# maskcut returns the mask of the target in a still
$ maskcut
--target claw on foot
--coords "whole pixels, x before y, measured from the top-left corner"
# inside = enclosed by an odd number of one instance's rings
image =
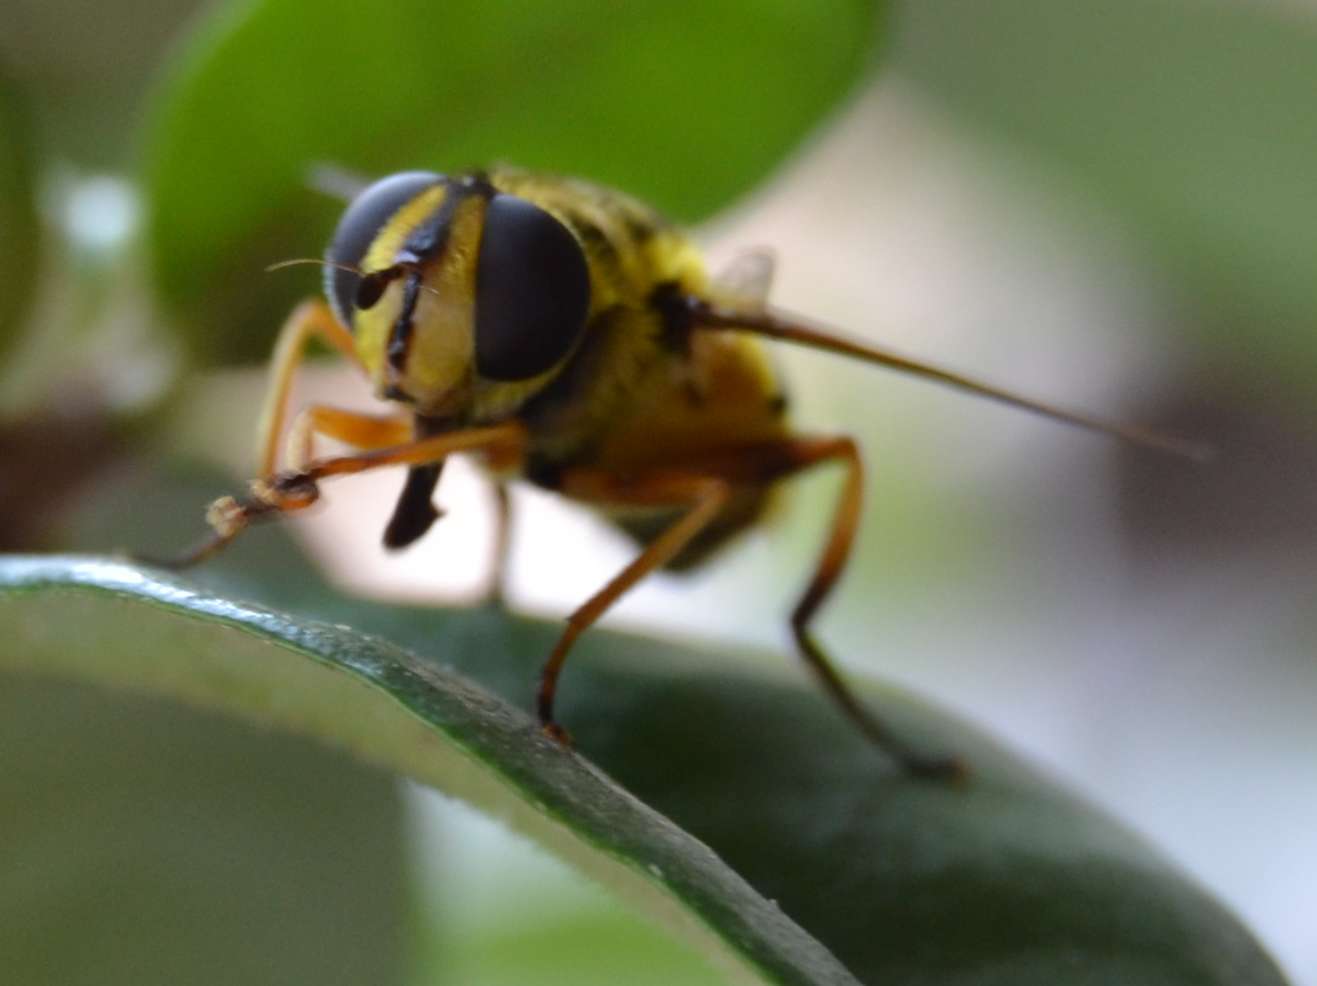
[[[555,721],[550,720],[542,723],[541,728],[544,734],[560,745],[568,749],[572,748],[574,744],[571,735],[565,728]]]
[[[967,762],[959,757],[925,757],[909,755],[901,758],[901,765],[905,770],[918,779],[945,782],[954,786],[961,786],[968,782],[971,775],[971,770]]]

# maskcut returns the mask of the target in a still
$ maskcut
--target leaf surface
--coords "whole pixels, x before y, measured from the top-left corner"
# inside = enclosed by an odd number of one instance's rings
[[[900,692],[868,684],[867,698],[905,734],[929,749],[957,751],[975,766],[971,783],[959,788],[904,778],[857,737],[814,688],[767,656],[598,631],[584,637],[562,682],[560,716],[577,738],[579,755],[545,741],[527,713],[535,676],[558,628],[488,608],[445,610],[345,598],[324,586],[276,531],[263,529],[187,582],[103,558],[11,558],[0,564],[0,632],[13,642],[5,661],[168,694],[325,738],[376,762],[465,798],[568,857],[750,981],[905,983],[1281,983],[1280,973],[1238,922],[1140,839],[1048,781],[966,724]],[[179,504],[205,502],[204,486],[162,482],[120,490],[103,504],[110,527],[150,549],[192,525]]]

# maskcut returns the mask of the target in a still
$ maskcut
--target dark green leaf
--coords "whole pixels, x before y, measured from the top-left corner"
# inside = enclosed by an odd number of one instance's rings
[[[257,731],[160,701],[5,673],[0,676],[0,933],[6,982],[71,986],[231,986],[400,984],[404,979],[407,906],[401,808],[393,779],[296,737]]]
[[[583,753],[629,789],[711,847],[763,896],[753,894],[700,845],[643,808],[586,764],[543,741],[525,712],[536,674],[558,628],[484,608],[451,612],[342,598],[326,589],[275,531],[260,531],[196,576],[214,595],[119,564],[14,558],[0,567],[0,630],[13,642],[8,659],[182,695],[319,734],[502,814],[657,914],[680,901],[695,942],[777,982],[837,981],[841,974],[787,916],[824,944],[864,982],[967,983],[1277,984],[1282,977],[1238,922],[1133,835],[1049,783],[964,724],[891,690],[868,687],[868,696],[903,732],[928,748],[954,750],[971,759],[976,773],[964,789],[910,780],[895,772],[797,675],[785,679],[761,657],[600,632],[586,634],[562,683],[560,712]],[[183,541],[179,503],[204,501],[205,490],[161,483],[121,490],[102,505],[121,533],[147,549]],[[258,598],[274,612],[233,601]],[[126,516],[142,529],[124,531]]]
[[[699,219],[744,193],[780,161],[856,81],[874,44],[878,0],[828,0],[808,4],[713,0],[621,5],[595,0],[532,4],[392,0],[366,8],[346,0],[262,0],[216,16],[200,31],[167,83],[149,140],[147,182],[150,244],[158,286],[198,357],[208,363],[264,357],[278,322],[295,299],[317,289],[313,273],[261,273],[274,260],[319,255],[342,206],[307,189],[310,168],[328,162],[371,177],[413,168],[455,170],[496,162],[577,174],[626,189],[686,220]]]
[[[29,127],[18,94],[0,71],[0,359],[17,334],[34,291],[40,255],[40,229],[36,213],[33,164]]]
[[[1317,24],[1307,12],[1287,11],[1275,4],[1182,3],[1177,0],[1131,0],[1098,4],[1056,3],[1052,0],[935,1],[912,4],[897,50],[897,68],[976,127],[1008,137],[1070,169],[1147,238],[1157,262],[1182,278],[1214,343],[1234,365],[1253,363],[1270,375],[1284,373],[1310,392],[1317,363],[1317,279],[1311,274],[1317,251],[1317,198],[1312,189],[1317,167],[1317,131],[1312,118],[1313,93],[1317,91]]]

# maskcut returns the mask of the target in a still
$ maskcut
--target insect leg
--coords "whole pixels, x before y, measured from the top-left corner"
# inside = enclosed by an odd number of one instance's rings
[[[857,531],[863,498],[863,469],[856,444],[848,437],[826,438],[792,437],[723,450],[683,461],[682,468],[708,476],[715,476],[732,486],[759,486],[795,475],[814,465],[837,461],[846,467],[846,481],[837,503],[827,540],[808,584],[792,612],[790,626],[801,657],[842,712],[872,742],[913,774],[944,777],[964,774],[964,765],[954,759],[928,757],[909,746],[859,700],[815,639],[811,629],[812,620],[843,572]]]
[[[279,438],[287,411],[287,404],[294,375],[304,358],[306,346],[311,338],[319,338],[359,365],[353,338],[348,330],[342,326],[323,300],[311,299],[299,304],[289,316],[280,331],[271,360],[266,393],[258,428],[258,475],[269,476],[275,471]]]
[[[313,459],[313,443],[315,435],[323,435],[359,449],[377,449],[404,444],[413,438],[413,424],[409,415],[371,415],[325,405],[311,405],[301,410],[289,428],[285,454],[289,471],[299,471]]]
[[[491,548],[491,572],[488,595],[488,603],[501,608],[506,608],[507,573],[511,542],[512,511],[510,494],[506,482],[501,479],[495,479],[492,486],[495,499],[495,526]]]
[[[689,506],[689,510],[646,547],[644,551],[584,604],[568,616],[565,629],[543,667],[537,697],[537,710],[544,732],[561,742],[569,742],[568,734],[553,718],[553,704],[558,678],[569,651],[576,639],[625,593],[643,578],[672,559],[718,514],[730,496],[731,485],[716,477],[668,473],[633,478],[623,483],[600,471],[583,469],[568,471],[561,490],[572,497],[617,505]]]
[[[445,433],[395,446],[370,450],[354,454],[313,460],[300,470],[285,472],[250,482],[248,496],[241,498],[226,496],[215,501],[207,511],[207,521],[214,531],[209,538],[184,557],[166,564],[180,569],[210,557],[234,539],[254,521],[269,518],[309,507],[319,498],[319,481],[334,476],[354,474],[388,466],[403,465],[415,466],[437,463],[456,452],[483,451],[498,466],[512,465],[520,459],[525,447],[525,429],[520,423],[510,421],[497,425]]]
[[[790,623],[800,654],[832,699],[869,740],[895,759],[909,772],[926,776],[955,777],[965,773],[965,766],[957,759],[928,757],[906,744],[855,695],[816,640],[810,626],[815,615],[837,582],[848,559],[858,526],[863,498],[863,470],[857,446],[851,438],[842,437],[830,439],[795,439],[787,441],[784,458],[795,459],[795,472],[821,462],[840,461],[846,468],[845,483],[835,509],[829,534],[809,582],[791,614]]]

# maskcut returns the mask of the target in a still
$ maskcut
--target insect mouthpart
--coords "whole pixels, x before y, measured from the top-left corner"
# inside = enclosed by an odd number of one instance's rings
[[[409,404],[415,404],[416,402],[414,397],[403,390],[399,384],[395,383],[389,383],[380,392],[380,396],[384,399]]]

